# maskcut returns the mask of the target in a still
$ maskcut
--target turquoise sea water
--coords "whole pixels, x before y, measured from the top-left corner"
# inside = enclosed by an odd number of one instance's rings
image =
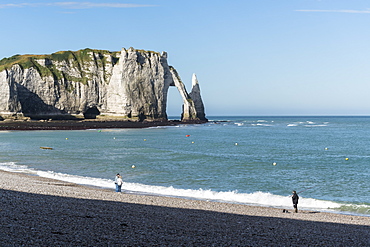
[[[114,189],[113,176],[118,172],[122,174],[125,182],[123,187],[127,193],[144,193],[182,197],[285,208],[292,208],[290,196],[292,190],[299,192],[300,198],[299,207],[303,209],[365,215],[370,216],[370,117],[208,117],[211,122],[200,125],[181,125],[174,127],[166,127],[142,129],[99,129],[79,131],[20,131],[0,132],[0,169],[33,174],[78,183]],[[53,150],[40,149],[41,146],[52,147]]]

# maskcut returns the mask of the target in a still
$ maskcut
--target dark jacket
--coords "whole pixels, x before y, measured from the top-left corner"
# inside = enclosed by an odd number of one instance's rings
[[[292,200],[293,204],[298,204],[298,201],[299,197],[295,192],[292,196]]]

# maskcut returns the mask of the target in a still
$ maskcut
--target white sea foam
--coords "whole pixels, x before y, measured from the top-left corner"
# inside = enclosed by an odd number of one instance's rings
[[[14,162],[10,162],[6,163],[0,163],[0,170],[12,172],[27,173],[33,173],[33,169],[29,169],[27,166],[23,165],[18,165]]]
[[[91,177],[87,177],[72,175],[62,173],[58,173],[51,171],[36,171],[36,175],[43,177],[64,181],[77,184],[86,185],[96,186],[98,187],[114,189],[114,181],[109,179],[95,178]]]
[[[291,127],[295,127],[299,125],[297,124],[289,124],[286,126]]]
[[[170,126],[154,126],[146,128],[148,129],[160,129],[173,128],[177,128],[186,127],[186,125],[172,125],[174,126],[168,125]]]
[[[259,123],[255,124],[250,124],[253,126],[261,126],[266,127],[273,126],[270,124],[264,124]]]
[[[288,123],[287,126],[288,127],[305,126],[303,127],[326,127],[328,123],[327,122],[322,124],[318,124],[314,122],[310,121],[305,121],[307,122],[298,122]]]
[[[327,126],[327,122],[322,124],[317,123],[312,121],[305,121],[307,122],[303,123],[303,126],[308,127],[325,127]]]
[[[122,187],[125,191],[133,193],[141,193],[175,197],[190,198],[204,200],[220,201],[232,203],[237,203],[250,205],[254,205],[283,208],[292,208],[292,203],[289,195],[283,196],[259,191],[252,193],[240,193],[237,191],[223,191],[219,192],[210,190],[206,190],[200,189],[196,190],[188,189],[180,189],[172,187],[158,186],[148,185],[136,183],[129,183],[125,182]],[[27,166],[18,165],[12,162],[8,163],[0,163],[0,170],[13,172],[26,173],[48,178],[84,185],[93,186],[110,189],[114,189],[115,185],[113,179],[105,179],[72,175],[50,171],[42,171],[28,168]],[[325,211],[332,209],[349,208],[352,206],[334,202],[300,197],[300,205],[303,205],[302,209]]]

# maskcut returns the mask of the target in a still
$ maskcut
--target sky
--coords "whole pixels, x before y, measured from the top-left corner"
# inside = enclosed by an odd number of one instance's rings
[[[112,0],[60,1],[34,0],[29,1],[19,0],[0,0],[1,41],[0,59],[18,54],[50,54],[58,51],[77,50],[87,48],[115,51],[130,47],[159,52],[166,51],[168,55],[168,63],[175,67],[190,93],[192,73],[197,75],[207,116],[260,116],[351,115],[370,115],[370,1],[366,0],[142,0]],[[176,88],[170,87],[167,111],[169,116],[181,115],[181,98]]]

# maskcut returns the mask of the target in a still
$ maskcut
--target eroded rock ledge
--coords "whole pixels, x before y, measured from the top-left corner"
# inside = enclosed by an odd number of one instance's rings
[[[42,120],[37,121],[7,120],[5,121],[0,121],[0,131],[5,131],[14,130],[19,131],[28,130],[75,130],[98,129],[109,129],[132,128],[145,128],[163,126],[173,126],[181,124],[200,124],[205,122],[203,121],[198,121],[182,122],[178,120],[156,121],[136,121],[124,120],[126,121],[118,120],[77,120],[46,120],[48,121]]]

